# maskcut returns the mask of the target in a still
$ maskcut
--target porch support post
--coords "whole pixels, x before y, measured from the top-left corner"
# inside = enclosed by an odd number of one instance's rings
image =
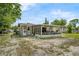
[[[42,34],[42,25],[41,27],[41,36]]]

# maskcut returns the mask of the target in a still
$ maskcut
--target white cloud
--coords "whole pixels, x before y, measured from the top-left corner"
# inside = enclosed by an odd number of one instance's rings
[[[53,17],[58,18],[62,18],[70,20],[74,18],[78,18],[76,14],[74,12],[61,10],[62,9],[57,9],[59,10],[53,10],[51,13]]]
[[[29,21],[30,23],[39,24],[43,23],[44,20],[43,17],[39,16],[36,17],[36,16],[29,16],[27,19],[29,19],[29,20],[27,20],[27,24]],[[26,20],[25,21],[26,21]]]
[[[22,6],[21,7],[22,11],[25,11],[30,9],[36,5],[37,4],[31,3],[21,3]]]

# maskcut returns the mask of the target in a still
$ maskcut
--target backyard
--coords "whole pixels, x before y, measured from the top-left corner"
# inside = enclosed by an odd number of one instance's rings
[[[4,36],[0,36],[0,55],[5,56],[79,56],[79,50],[78,52],[79,48],[79,40],[74,39],[70,38],[65,38],[63,37],[61,38],[62,37],[58,38],[60,37],[56,38],[58,37],[43,39],[42,37],[42,39],[35,37],[17,37],[13,36],[15,37],[10,37],[10,35],[2,35]]]
[[[69,5],[61,4],[57,4],[54,6],[55,4],[48,4],[49,3],[43,4],[35,4],[34,6],[36,5],[37,7],[31,7],[31,5],[27,4],[26,5],[24,4],[25,5],[18,3],[1,3],[0,6],[0,56],[79,56],[79,17],[76,16],[79,16],[77,13],[78,11],[79,13],[79,11],[75,9],[79,8],[79,4],[77,4],[78,6],[76,7],[76,4],[70,4],[72,5],[68,4]],[[60,11],[59,8],[60,7],[68,7],[68,9],[66,8],[67,9],[63,8],[65,9],[60,8]],[[74,7],[74,12],[72,12],[72,10]],[[77,17],[72,17],[73,15]],[[69,11],[65,11],[67,10],[71,10]],[[46,7],[45,8],[45,9],[42,8]],[[52,8],[53,5],[53,9]],[[57,10],[55,9],[59,9]],[[57,6],[59,6],[57,7],[56,7]]]

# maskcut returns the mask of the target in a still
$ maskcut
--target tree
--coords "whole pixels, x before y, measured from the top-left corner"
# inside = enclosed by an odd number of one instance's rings
[[[20,17],[21,15],[21,11],[20,7],[21,5],[17,3],[0,3],[0,30],[1,30],[5,28],[10,28],[11,24],[13,24],[16,20],[22,18]]]
[[[59,25],[59,21],[60,20],[56,19],[52,22],[50,23],[53,25]]]
[[[60,19],[59,22],[60,24],[58,25],[66,25],[66,20],[64,19]]]
[[[68,33],[72,33],[72,25],[69,23],[67,26],[67,31]]]
[[[76,30],[79,30],[79,26],[78,27],[77,25]]]
[[[64,19],[59,19],[61,20],[56,19],[52,22],[51,23],[51,24],[56,25],[66,25],[66,20]]]
[[[49,24],[49,22],[46,17],[45,20],[44,24]]]
[[[18,28],[18,26],[13,26],[11,27],[15,32]]]
[[[76,29],[76,25],[79,23],[79,19],[74,19],[70,21],[70,22],[73,27],[73,29]]]

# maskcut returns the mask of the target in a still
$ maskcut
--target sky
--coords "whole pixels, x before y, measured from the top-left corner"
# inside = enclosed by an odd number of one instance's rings
[[[50,23],[56,19],[61,19],[62,18],[67,20],[68,21],[69,21],[75,18],[79,18],[79,4],[77,3],[25,3],[23,4],[22,2],[21,6],[22,4],[21,9],[22,11],[21,20],[17,20],[15,23],[15,24],[22,23],[27,23],[40,24],[44,23],[45,19],[46,16],[47,19]]]

